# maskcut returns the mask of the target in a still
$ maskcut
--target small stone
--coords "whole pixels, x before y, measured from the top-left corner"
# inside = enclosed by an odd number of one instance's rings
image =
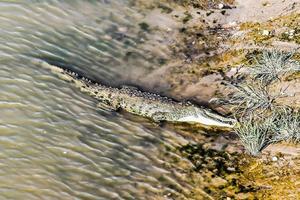
[[[234,167],[228,167],[227,170],[231,172],[235,172],[236,171]]]
[[[235,21],[233,21],[228,24],[231,26],[236,26],[237,24],[237,22]]]
[[[278,161],[278,159],[275,155],[273,158],[272,156],[272,161],[274,162]]]
[[[267,36],[271,33],[267,30],[263,30],[262,35]]]
[[[289,33],[290,36],[293,36],[295,32],[295,30],[290,30]]]
[[[220,177],[216,177],[211,180],[212,181],[212,185],[215,187],[224,187],[227,183],[228,182],[224,179]]]
[[[220,3],[219,5],[218,3],[218,8],[221,9],[225,8],[224,7],[224,4]]]
[[[236,195],[237,199],[243,200],[246,199],[244,200],[249,199],[250,199],[250,194],[248,193],[239,193]]]
[[[107,40],[111,40],[113,38],[109,35],[105,35],[104,34],[103,39]]]
[[[166,30],[167,32],[171,32],[173,30],[171,28],[167,27]]]
[[[122,33],[128,32],[127,31],[127,27],[118,27],[118,31]]]
[[[231,21],[233,22],[230,22],[226,24],[225,23],[222,27],[226,29],[227,28],[233,28],[237,26],[237,22],[235,21]]]
[[[261,5],[266,6],[270,6],[269,2],[263,2],[263,4]]]

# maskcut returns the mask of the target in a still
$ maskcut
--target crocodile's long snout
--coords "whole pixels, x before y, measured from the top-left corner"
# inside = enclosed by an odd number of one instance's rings
[[[179,119],[178,121],[185,122],[199,123],[205,125],[209,126],[216,127],[233,128],[237,122],[235,119],[227,118],[220,115],[212,112],[208,110],[204,110],[204,109],[198,112],[197,113],[197,114],[184,117]]]
[[[203,113],[203,116],[202,116],[198,116],[201,118],[203,117],[204,119],[204,123],[206,123],[206,125],[215,126],[225,127],[232,128],[237,124],[237,120],[236,120],[232,118],[228,118],[221,115],[213,112],[209,110],[204,110]],[[200,114],[201,115],[202,115],[202,113]]]

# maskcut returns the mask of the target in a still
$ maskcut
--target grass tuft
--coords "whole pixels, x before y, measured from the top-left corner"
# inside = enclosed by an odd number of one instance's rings
[[[259,59],[255,58],[256,63],[254,67],[250,69],[250,75],[256,80],[264,84],[269,84],[274,81],[276,80],[280,80],[281,79],[279,78],[288,73],[299,72],[300,70],[300,64],[296,61],[292,59],[294,52],[292,52],[288,53],[277,50],[272,50],[274,51],[264,51]]]
[[[298,112],[294,112],[292,109],[288,108],[284,108],[279,111],[275,112],[272,116],[273,120],[273,124],[272,129],[273,134],[271,140],[274,143],[282,141],[296,142],[300,142],[300,113]]]
[[[272,109],[274,101],[275,101],[276,97],[270,95],[267,87],[260,84],[253,84],[245,83],[243,84],[237,85],[233,85],[235,91],[228,101],[228,103],[234,106],[233,108],[236,112],[236,114],[244,116],[245,114],[252,113],[255,111],[259,111],[262,112],[268,109]]]
[[[234,92],[224,99],[214,101],[221,104],[227,104],[232,105],[232,109],[236,119],[240,118],[240,123],[238,127],[234,128],[246,150],[249,151],[251,155],[258,155],[268,144],[284,141],[295,142],[300,143],[300,111],[296,112],[290,108],[279,104],[278,99],[284,97],[284,92],[286,89],[278,91],[278,94],[270,94],[270,89],[275,80],[281,81],[283,76],[300,71],[300,63],[292,59],[294,52],[288,53],[276,50],[271,51],[266,51],[256,58],[255,59],[255,66],[250,68],[249,77],[245,74],[240,74],[239,72],[233,77],[229,86],[234,88]]]
[[[251,117],[252,118],[242,121],[241,120],[240,126],[235,128],[235,132],[236,132],[245,148],[251,155],[256,156],[269,144],[269,140],[268,139],[272,122],[268,119],[264,121],[260,122],[256,121]]]

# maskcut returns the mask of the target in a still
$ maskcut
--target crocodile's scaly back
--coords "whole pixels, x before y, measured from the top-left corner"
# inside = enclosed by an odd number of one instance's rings
[[[166,97],[162,97],[158,95],[140,91],[129,87],[117,88],[108,87],[95,83],[83,77],[80,78],[76,73],[66,70],[60,68],[38,60],[34,60],[42,67],[50,70],[61,78],[72,83],[82,91],[90,95],[114,109],[122,109],[131,113],[150,118],[156,121],[188,122],[198,123],[210,126],[225,127],[233,127],[235,123],[235,120],[226,118],[207,109],[198,107],[190,103],[177,102]]]

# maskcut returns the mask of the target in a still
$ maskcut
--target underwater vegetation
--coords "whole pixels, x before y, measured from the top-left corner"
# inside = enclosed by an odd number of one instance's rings
[[[228,84],[233,88],[233,93],[228,98],[223,101],[231,106],[234,116],[238,119],[239,123],[235,130],[246,150],[252,155],[257,155],[269,144],[283,141],[292,142],[300,142],[300,115],[299,111],[287,106],[281,105],[276,101],[284,95],[284,90],[280,89],[274,94],[270,89],[274,83],[282,81],[286,75],[300,72],[300,63],[292,59],[294,52],[287,53],[279,50],[272,50],[270,51],[265,51],[253,58],[254,62],[253,66],[248,66],[247,74],[238,74],[238,77],[245,77]]]

